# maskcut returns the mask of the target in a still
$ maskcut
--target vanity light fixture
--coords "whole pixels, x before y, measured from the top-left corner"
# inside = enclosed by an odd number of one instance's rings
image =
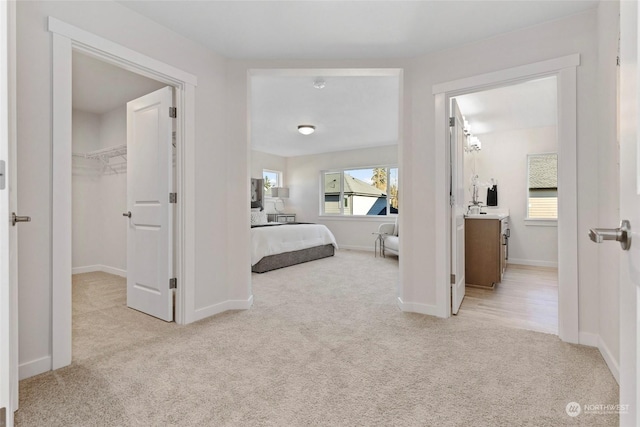
[[[298,127],[298,131],[302,134],[305,135],[309,135],[315,132],[315,126],[311,125],[299,125]]]

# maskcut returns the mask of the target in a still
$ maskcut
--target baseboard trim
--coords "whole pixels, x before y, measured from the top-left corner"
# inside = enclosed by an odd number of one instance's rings
[[[93,265],[89,266],[77,267],[72,268],[72,274],[77,274],[95,272],[103,272],[116,275],[123,277],[126,277],[128,271],[121,269],[117,268],[103,265]]]
[[[507,262],[509,264],[514,264],[530,266],[545,267],[551,267],[558,268],[558,262],[547,261],[539,260],[533,260],[519,259],[509,258]]]
[[[618,384],[620,384],[619,371],[619,366],[608,347],[600,337],[598,337],[598,342],[597,346],[608,367],[615,379]]]
[[[365,246],[345,245],[339,245],[339,249],[350,250],[363,251],[370,252],[374,252],[374,248],[369,246]]]
[[[598,347],[599,337],[599,335],[591,333],[583,332],[579,332],[579,344],[594,347]]]
[[[51,356],[47,356],[37,359],[19,365],[19,380],[22,380],[46,372],[50,371],[52,368],[52,361]]]
[[[433,305],[419,303],[405,302],[399,297],[397,299],[397,303],[401,311],[406,312],[410,312],[428,315],[440,317],[445,317],[440,315],[439,311],[437,306]]]
[[[223,312],[231,310],[247,310],[252,306],[253,302],[253,294],[246,300],[229,300],[216,304],[194,310],[193,322],[204,319]]]

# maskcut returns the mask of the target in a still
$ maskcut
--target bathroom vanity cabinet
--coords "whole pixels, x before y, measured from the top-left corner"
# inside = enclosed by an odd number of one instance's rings
[[[465,280],[467,285],[488,288],[492,288],[501,281],[507,265],[509,229],[508,225],[509,217],[491,219],[467,217],[465,221]]]

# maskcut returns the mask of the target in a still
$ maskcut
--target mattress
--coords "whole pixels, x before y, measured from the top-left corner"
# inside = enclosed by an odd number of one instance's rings
[[[329,229],[325,226],[321,224],[284,224],[264,227],[255,227],[251,229],[251,265],[254,266],[264,258],[270,256],[293,252],[316,247],[322,247],[329,245],[336,249],[338,248],[335,238]]]

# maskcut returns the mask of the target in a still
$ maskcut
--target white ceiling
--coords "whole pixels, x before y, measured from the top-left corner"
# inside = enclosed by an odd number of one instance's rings
[[[226,57],[250,59],[345,59],[411,57],[456,46],[595,8],[598,2],[572,0],[560,1],[377,1],[137,1],[121,0],[122,4]]]
[[[97,114],[102,114],[124,105],[129,101],[154,91],[166,85],[82,54],[74,52],[72,62],[72,98],[73,108],[79,110]]]
[[[251,77],[251,140],[253,149],[286,157],[396,144],[398,140],[399,106],[399,76],[394,76],[325,76],[319,75],[327,83],[323,89],[317,89],[312,85],[318,76],[310,76],[307,69],[304,76],[256,75]],[[301,135],[297,130],[297,125],[310,124],[316,126],[316,131],[310,136]]]
[[[520,129],[524,129],[553,126],[557,125],[557,93],[555,76],[518,84],[455,97],[462,113],[469,124],[470,132],[474,135],[478,136],[489,133]]]
[[[445,49],[595,8],[597,1],[302,1],[134,1],[122,0],[122,4],[226,57],[248,59],[354,59],[411,57]],[[251,136],[253,149],[283,156],[292,156],[398,143],[398,79],[393,77],[355,77],[325,76],[327,87],[319,91],[312,86],[313,76],[252,76]],[[549,125],[551,118],[555,121],[555,90],[541,82],[532,83],[459,97],[464,112],[476,135],[516,127],[536,127]],[[112,82],[138,87],[131,79],[146,79],[118,69],[109,75],[103,68],[106,82],[76,83],[76,61],[74,57],[74,104],[89,111],[109,108],[106,100],[117,95]],[[297,125],[304,123],[317,125],[317,133],[306,137],[296,133]],[[87,63],[79,75],[83,78],[97,79],[96,64]],[[114,100],[111,105],[122,104],[122,100]],[[104,105],[96,105],[98,98]]]

